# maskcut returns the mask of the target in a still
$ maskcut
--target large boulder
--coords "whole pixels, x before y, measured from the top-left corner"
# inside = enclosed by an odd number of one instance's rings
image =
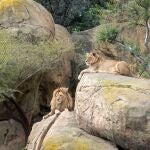
[[[33,150],[33,146],[35,147],[34,150],[36,150],[37,146],[34,145],[37,145],[39,142],[38,136],[39,138],[40,136],[43,138],[43,142],[41,142],[41,143],[40,149],[49,150],[56,150],[60,149],[71,150],[107,150],[117,150],[117,148],[112,144],[111,143],[104,140],[88,134],[82,130],[78,128],[78,126],[75,117],[75,113],[73,112],[63,111],[60,116],[56,119],[54,123],[52,123],[47,133],[44,138],[39,134],[44,132],[41,132],[46,129],[46,127],[50,121],[56,117],[55,115],[45,120],[42,120],[42,121],[35,124],[34,125],[30,134],[27,147],[27,150]]]
[[[12,120],[5,121],[1,121],[0,124],[0,150],[18,150],[22,149],[25,145],[25,134],[23,129],[20,124],[15,121],[11,119]]]
[[[147,150],[150,149],[150,80],[134,78],[118,75],[109,74],[105,73],[87,73],[89,74],[84,74],[78,86],[76,91],[75,104],[75,108],[77,120],[80,127],[88,132],[93,134],[107,139],[114,142],[121,147],[125,149],[134,149],[139,150],[143,149]]]
[[[0,3],[0,27],[3,28],[7,29],[10,32],[17,36],[20,35],[25,35],[27,36],[27,40],[33,40],[33,38],[39,39],[39,38],[44,40],[46,39],[50,39],[51,41],[54,37],[55,33],[54,22],[52,17],[50,13],[42,6],[34,1],[30,0],[31,1],[25,0],[10,0],[12,1],[5,0],[1,0]]]

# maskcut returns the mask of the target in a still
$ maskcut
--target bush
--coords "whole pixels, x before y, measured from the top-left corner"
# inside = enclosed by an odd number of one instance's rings
[[[96,37],[98,43],[101,42],[106,42],[113,43],[116,39],[119,33],[119,29],[118,31],[117,27],[113,26],[111,24],[107,25],[104,25],[98,28],[100,29],[97,30]]]
[[[28,41],[22,40],[20,40],[24,38],[20,37],[18,38],[13,36],[9,34],[4,30],[0,30],[0,81],[0,97],[2,93],[14,92],[12,91],[16,90],[19,83],[38,71],[44,71],[47,69],[52,68],[59,59],[60,56],[62,51],[61,50],[61,45],[59,41],[50,42],[46,41],[41,41],[35,42],[36,44],[32,43]]]
[[[99,5],[93,5],[85,11],[83,13],[81,17],[75,20],[69,30],[72,32],[77,31],[77,32],[80,31],[94,27],[95,27],[95,26],[100,24],[100,20],[101,6]]]

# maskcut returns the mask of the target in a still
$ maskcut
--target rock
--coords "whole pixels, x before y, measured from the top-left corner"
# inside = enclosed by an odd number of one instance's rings
[[[80,127],[88,132],[98,136],[103,137],[113,142],[121,147],[125,149],[134,149],[139,150],[143,149],[147,150],[150,149],[150,80],[133,78],[124,76],[104,73],[87,73],[89,74],[84,74],[78,86],[76,91],[75,106],[76,115],[78,123]]]
[[[42,145],[42,143],[48,131],[54,123],[60,114],[61,113],[56,113],[58,114],[55,114],[47,119],[43,119],[42,121],[37,123],[33,125],[31,133],[28,139],[28,143],[26,147],[27,150],[40,150]]]
[[[77,48],[77,50],[75,51],[80,52],[82,48],[84,52],[88,52],[94,49],[95,48],[96,40],[96,31],[98,27],[96,27],[88,30],[87,30],[79,32],[76,32],[72,33],[72,35],[71,36],[75,45],[76,50]]]
[[[25,145],[25,136],[24,131],[21,125],[15,121],[11,119],[12,120],[6,121],[1,121],[0,124],[0,150],[18,150],[22,149]]]
[[[49,130],[44,139],[42,146],[44,150],[64,149],[67,150],[82,150],[80,149],[89,150],[106,150],[104,149],[113,150],[117,150],[116,146],[104,140],[88,134],[82,130],[78,128],[77,123],[75,119],[75,114],[76,113],[72,112],[65,111],[61,113],[61,114],[54,123]],[[43,120],[40,122],[35,124],[31,132],[29,140],[29,144],[31,144],[37,136],[43,127],[46,126],[46,122],[51,119],[49,117],[47,120]],[[28,149],[26,150],[30,150],[32,149]]]
[[[72,34],[72,38],[74,42],[74,43],[79,42],[83,44],[82,49],[86,52],[96,48],[97,49],[99,49],[105,53],[105,54],[112,55],[120,59],[124,60],[128,60],[127,58],[129,54],[127,50],[126,51],[122,50],[122,47],[117,43],[114,44],[108,43],[107,44],[102,42],[98,44],[97,45],[96,35],[98,30],[104,27],[102,26],[104,25],[99,25],[99,26],[83,31],[79,32],[75,32]],[[128,26],[128,23],[117,23],[116,25],[119,29],[120,31],[119,36],[123,39],[127,39],[135,43],[139,43],[140,49],[145,51],[144,41],[145,33],[144,28],[142,27],[138,27],[134,28],[130,26]]]
[[[55,32],[54,23],[53,19],[51,15],[44,7],[37,3],[31,0],[30,1],[26,0],[13,0],[9,1],[5,0],[1,0],[0,3],[0,27],[6,29],[14,35],[16,36],[21,35],[26,35],[26,39],[31,41],[35,39],[44,39],[42,40],[48,39],[52,40],[54,38]]]
[[[68,32],[66,28],[58,24],[55,24],[55,39],[61,42],[63,46],[63,48],[66,48],[64,49],[69,48],[67,49],[73,48],[73,44],[72,39],[69,32]]]

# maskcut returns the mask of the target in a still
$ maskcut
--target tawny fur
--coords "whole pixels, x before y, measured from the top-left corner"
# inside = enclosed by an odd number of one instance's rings
[[[92,53],[87,53],[86,61],[85,62],[88,67],[89,65],[89,68],[82,71],[81,72],[79,76],[78,77],[79,81],[84,73],[95,72],[101,72],[117,74],[128,76],[132,76],[131,71],[129,65],[129,64],[124,61],[111,60],[107,58],[98,52],[90,52]]]
[[[61,112],[65,110],[66,109],[70,110],[69,111],[73,110],[73,100],[71,96],[68,91],[68,88],[67,88],[61,87],[63,88],[58,88],[54,90],[52,99],[50,103],[51,111],[49,114],[43,117],[44,119],[48,118],[48,117],[53,115],[55,112],[55,110],[57,110]]]

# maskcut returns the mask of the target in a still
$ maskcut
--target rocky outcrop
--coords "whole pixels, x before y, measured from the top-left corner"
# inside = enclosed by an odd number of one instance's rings
[[[75,110],[78,123],[80,127],[88,132],[101,137],[108,139],[121,147],[125,149],[134,149],[139,150],[143,149],[147,150],[150,149],[150,88],[150,81],[145,79],[140,79],[123,76],[104,73],[91,73],[87,74],[84,74],[78,86],[76,91],[75,106]]]
[[[41,39],[43,40],[48,39],[52,40],[54,37],[55,33],[54,22],[52,17],[50,13],[42,6],[34,1],[22,0],[13,0],[9,1],[5,0],[1,0],[0,3],[0,28],[3,28],[10,32],[15,36],[26,36],[26,40],[32,41],[33,40]]]
[[[1,121],[0,124],[0,150],[17,150],[22,149],[25,145],[25,134],[23,129],[20,124],[15,121],[11,119],[12,120],[5,121]]]
[[[75,114],[76,113],[72,112],[65,111],[61,113],[61,114],[52,125],[51,123],[50,129],[48,131],[48,132],[44,138],[43,143],[40,148],[46,150],[57,150],[59,149],[72,150],[117,150],[116,146],[104,140],[88,134],[82,130],[78,128],[77,123],[75,119]],[[34,125],[33,127],[28,141],[29,143],[27,146],[27,150],[33,150],[33,148],[32,146],[37,144],[39,139],[37,138],[43,129],[46,129],[46,127],[51,120],[52,119],[53,119],[57,116],[52,116],[52,117],[35,124]]]

